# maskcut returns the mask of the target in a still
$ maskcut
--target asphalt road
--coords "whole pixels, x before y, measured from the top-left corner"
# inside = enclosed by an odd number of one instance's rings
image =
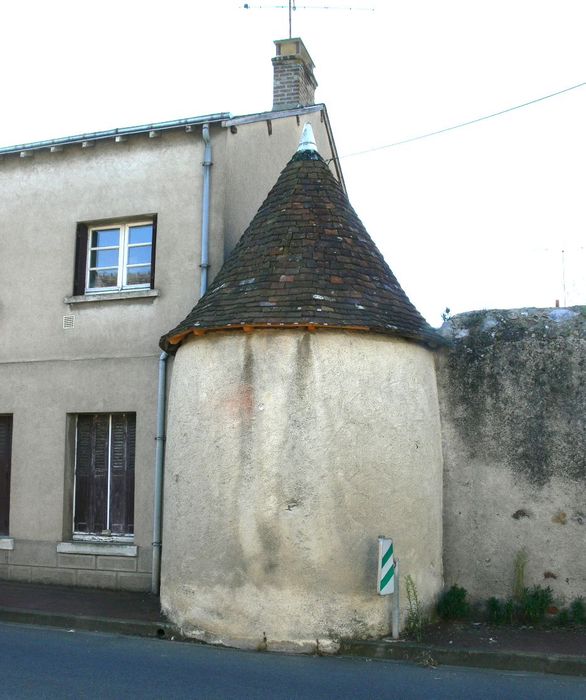
[[[6,624],[0,624],[0,698],[107,698],[113,700],[128,698],[313,698],[323,698],[464,699],[518,700],[529,699],[584,700],[586,696],[586,679],[487,670],[459,669],[453,667],[427,668],[396,662],[379,662],[362,659],[308,657],[246,652],[158,640]]]

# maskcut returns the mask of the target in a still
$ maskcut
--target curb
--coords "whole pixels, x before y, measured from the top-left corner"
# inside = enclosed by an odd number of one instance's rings
[[[181,639],[182,635],[177,627],[166,621],[147,621],[120,619],[94,616],[72,615],[61,613],[52,613],[11,608],[0,608],[0,621],[22,624],[29,624],[67,629],[101,632],[107,632],[133,636],[152,637],[163,639]]]
[[[382,660],[407,661],[430,667],[441,665],[486,668],[501,670],[522,671],[586,677],[586,657],[509,651],[496,651],[492,652],[474,649],[440,647],[405,641],[393,642],[381,640],[341,640],[338,656],[359,657]],[[74,615],[0,607],[0,621],[4,622],[54,627],[64,629],[91,631],[182,641],[196,641],[185,637],[177,627],[167,621],[142,621],[94,616]]]
[[[445,665],[487,668],[501,670],[524,671],[586,677],[586,657],[554,654],[543,654],[530,652],[502,651],[492,652],[474,649],[448,648],[409,642],[387,642],[380,640],[369,640],[363,641],[343,640],[340,647],[339,655],[368,657],[372,659],[409,661],[428,666]]]

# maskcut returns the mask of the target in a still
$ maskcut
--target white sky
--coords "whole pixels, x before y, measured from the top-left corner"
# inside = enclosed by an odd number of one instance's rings
[[[350,200],[410,298],[432,325],[439,325],[446,305],[455,313],[471,309],[512,307],[586,304],[585,199],[586,151],[586,86],[512,113],[416,142],[341,160]],[[223,111],[244,114],[271,109],[273,40],[288,36],[287,9],[273,9],[287,0],[257,0],[248,11],[239,0],[99,0],[6,0],[0,4],[2,91],[0,145],[10,145],[98,130]],[[585,2],[579,0],[308,0],[297,0],[298,9],[293,16],[293,35],[302,37],[316,65],[317,100],[327,104],[340,156],[381,146],[490,114],[586,81]],[[314,9],[328,4],[355,10]]]

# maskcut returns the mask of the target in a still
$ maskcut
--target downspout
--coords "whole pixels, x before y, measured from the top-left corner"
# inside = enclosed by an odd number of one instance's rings
[[[207,289],[208,283],[209,255],[209,226],[210,204],[210,186],[212,159],[212,152],[209,131],[209,123],[207,122],[202,125],[202,135],[205,145],[203,167],[202,217],[201,236],[201,258],[200,267],[201,271],[200,280],[200,297],[204,295]]]
[[[163,485],[165,447],[166,383],[168,353],[162,352],[159,359],[158,387],[157,396],[157,423],[154,486],[154,501],[151,592],[158,596],[160,589],[162,534]],[[202,216],[200,276],[200,297],[204,295],[208,284],[209,254],[209,225],[210,203],[210,188],[212,157],[211,143],[209,133],[209,123],[205,122],[202,127],[202,135],[205,145],[203,167]]]
[[[154,503],[152,555],[152,568],[151,591],[154,595],[158,595],[160,588],[162,533],[163,475],[165,440],[166,386],[168,353],[162,352],[159,358],[158,375],[156,440],[154,487]]]

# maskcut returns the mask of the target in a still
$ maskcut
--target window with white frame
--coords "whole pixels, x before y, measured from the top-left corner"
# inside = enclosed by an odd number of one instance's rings
[[[80,414],[76,416],[75,447],[75,472],[73,518],[73,539],[128,538],[134,534],[134,477],[136,414],[132,413]]]
[[[152,275],[154,232],[153,221],[120,222],[103,225],[88,225],[85,288],[85,293],[130,290],[151,287]]]

